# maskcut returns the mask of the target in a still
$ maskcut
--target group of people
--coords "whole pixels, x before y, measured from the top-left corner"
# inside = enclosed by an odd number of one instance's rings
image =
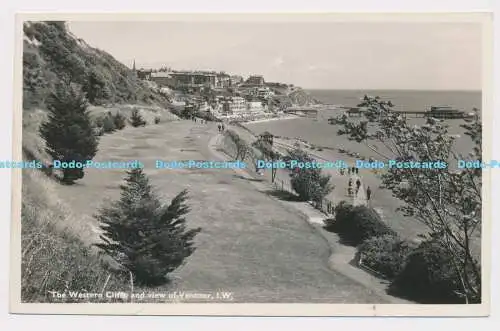
[[[196,124],[198,120],[199,120],[201,124],[207,124],[208,122],[209,121],[199,118],[198,118],[194,116],[192,116],[191,120],[195,122]]]
[[[218,124],[218,131],[220,132],[224,132],[225,128],[224,124],[220,123],[222,124]]]
[[[350,167],[348,168],[347,169],[347,175],[355,174],[359,174],[359,168],[354,167]],[[340,168],[340,174],[343,176],[345,172],[345,168]]]
[[[352,178],[349,178],[348,183],[348,195],[351,196],[352,196],[353,190],[353,185]],[[355,190],[355,194],[357,197],[360,188],[361,186],[361,181],[358,177],[355,183],[356,187]],[[370,187],[368,186],[366,190],[366,197],[367,201],[369,201],[371,197],[372,192]]]

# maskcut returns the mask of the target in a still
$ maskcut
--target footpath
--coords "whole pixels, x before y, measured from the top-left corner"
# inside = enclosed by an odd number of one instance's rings
[[[356,248],[342,244],[340,238],[337,234],[329,232],[324,229],[324,222],[329,216],[318,210],[308,203],[304,202],[289,201],[281,199],[275,199],[285,206],[294,210],[301,214],[310,226],[314,228],[317,232],[328,244],[330,248],[330,256],[328,260],[328,264],[329,268],[359,283],[372,291],[378,296],[393,304],[412,304],[412,302],[395,297],[387,294],[388,282],[380,279],[358,267],[355,262]],[[353,187],[353,196],[351,197],[353,205],[366,205],[367,201],[364,187],[360,175],[351,175]],[[244,169],[234,169],[234,171],[244,178],[249,180],[258,190],[263,192],[271,190],[272,184],[255,175],[253,176]],[[219,133],[211,138],[208,143],[208,147],[211,153],[219,159],[229,161],[231,158],[222,151],[223,135]],[[361,184],[356,195],[356,181],[359,177]],[[347,183],[348,175],[335,174],[343,179]],[[239,133],[240,129],[234,130]],[[231,126],[231,130],[236,129]]]

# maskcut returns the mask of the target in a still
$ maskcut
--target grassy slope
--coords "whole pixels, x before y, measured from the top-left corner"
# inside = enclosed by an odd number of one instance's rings
[[[202,227],[202,232],[195,240],[197,249],[184,266],[172,273],[173,282],[170,286],[153,289],[158,292],[180,290],[205,293],[219,290],[233,292],[235,302],[332,302],[365,303],[382,301],[368,290],[339,274],[330,271],[326,263],[329,255],[328,247],[295,211],[287,209],[258,191],[245,180],[238,178],[231,169],[170,170],[154,168],[155,160],[213,159],[206,147],[208,139],[216,131],[214,123],[211,127],[187,121],[179,121],[138,128],[127,128],[114,134],[103,137],[95,161],[138,159],[145,163],[145,171],[163,201],[167,202],[184,187],[189,189],[191,211],[187,217],[188,227]],[[65,196],[65,201],[80,218],[81,222],[98,227],[92,216],[105,202],[103,198],[116,199],[120,193],[118,185],[123,182],[124,170],[116,169],[107,170],[89,169],[85,177],[75,186],[56,186],[57,196]]]
[[[118,110],[126,116],[132,109],[131,104],[138,107],[147,122],[151,123],[156,115],[166,121],[176,117],[165,110],[168,100],[137,79],[127,67],[117,61],[110,55],[102,51],[90,47],[70,34],[61,22],[29,22],[24,24],[23,73],[23,159],[36,159],[48,164],[51,160],[44,150],[44,143],[37,133],[40,123],[46,119],[45,99],[54,90],[54,86],[67,74],[72,74],[71,84],[82,85],[90,72],[98,72],[110,93],[100,101],[101,105],[89,107],[92,118],[106,111],[114,113]],[[109,272],[100,262],[95,250],[88,247],[97,241],[97,235],[82,216],[60,199],[56,192],[59,185],[37,170],[24,170],[23,176],[22,249],[22,300],[31,302],[48,300],[47,291],[54,289],[63,290],[67,288],[97,292],[101,291]],[[107,284],[107,289],[126,287],[119,278],[111,277]]]

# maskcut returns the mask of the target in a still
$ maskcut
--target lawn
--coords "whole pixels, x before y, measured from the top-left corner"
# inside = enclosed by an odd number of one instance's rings
[[[188,226],[204,228],[196,239],[197,249],[184,266],[174,272],[171,285],[151,290],[160,291],[176,291],[203,292],[224,291],[233,293],[234,302],[268,302],[367,303],[383,303],[383,301],[366,288],[340,274],[331,271],[327,265],[329,250],[326,242],[294,211],[255,189],[247,180],[240,178],[230,169],[175,170],[165,169],[154,169],[155,160],[203,159],[214,160],[207,146],[208,139],[217,131],[216,124],[205,125],[185,120],[137,128],[128,127],[121,131],[102,137],[95,161],[126,161],[136,159],[142,161],[156,191],[165,203],[186,187],[189,191],[191,211],[187,218]],[[93,230],[97,230],[98,226],[92,216],[109,200],[119,198],[119,188],[126,171],[117,169],[87,169],[86,176],[74,186],[55,185],[55,193],[71,210],[78,219],[75,233],[81,233],[81,225],[86,224]],[[97,232],[93,239],[87,230],[85,242],[90,243],[97,240]]]

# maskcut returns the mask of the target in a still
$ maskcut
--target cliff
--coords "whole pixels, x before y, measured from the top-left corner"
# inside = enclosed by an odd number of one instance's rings
[[[133,71],[104,51],[91,47],[84,41],[71,34],[67,28],[65,22],[52,21],[48,22],[25,22],[23,27],[24,33],[23,58],[23,109],[44,108],[44,101],[54,88],[56,84],[64,80],[69,83],[80,85],[85,91],[93,88],[94,93],[88,96],[90,102],[95,105],[115,103],[165,104],[168,100],[139,80]]]

